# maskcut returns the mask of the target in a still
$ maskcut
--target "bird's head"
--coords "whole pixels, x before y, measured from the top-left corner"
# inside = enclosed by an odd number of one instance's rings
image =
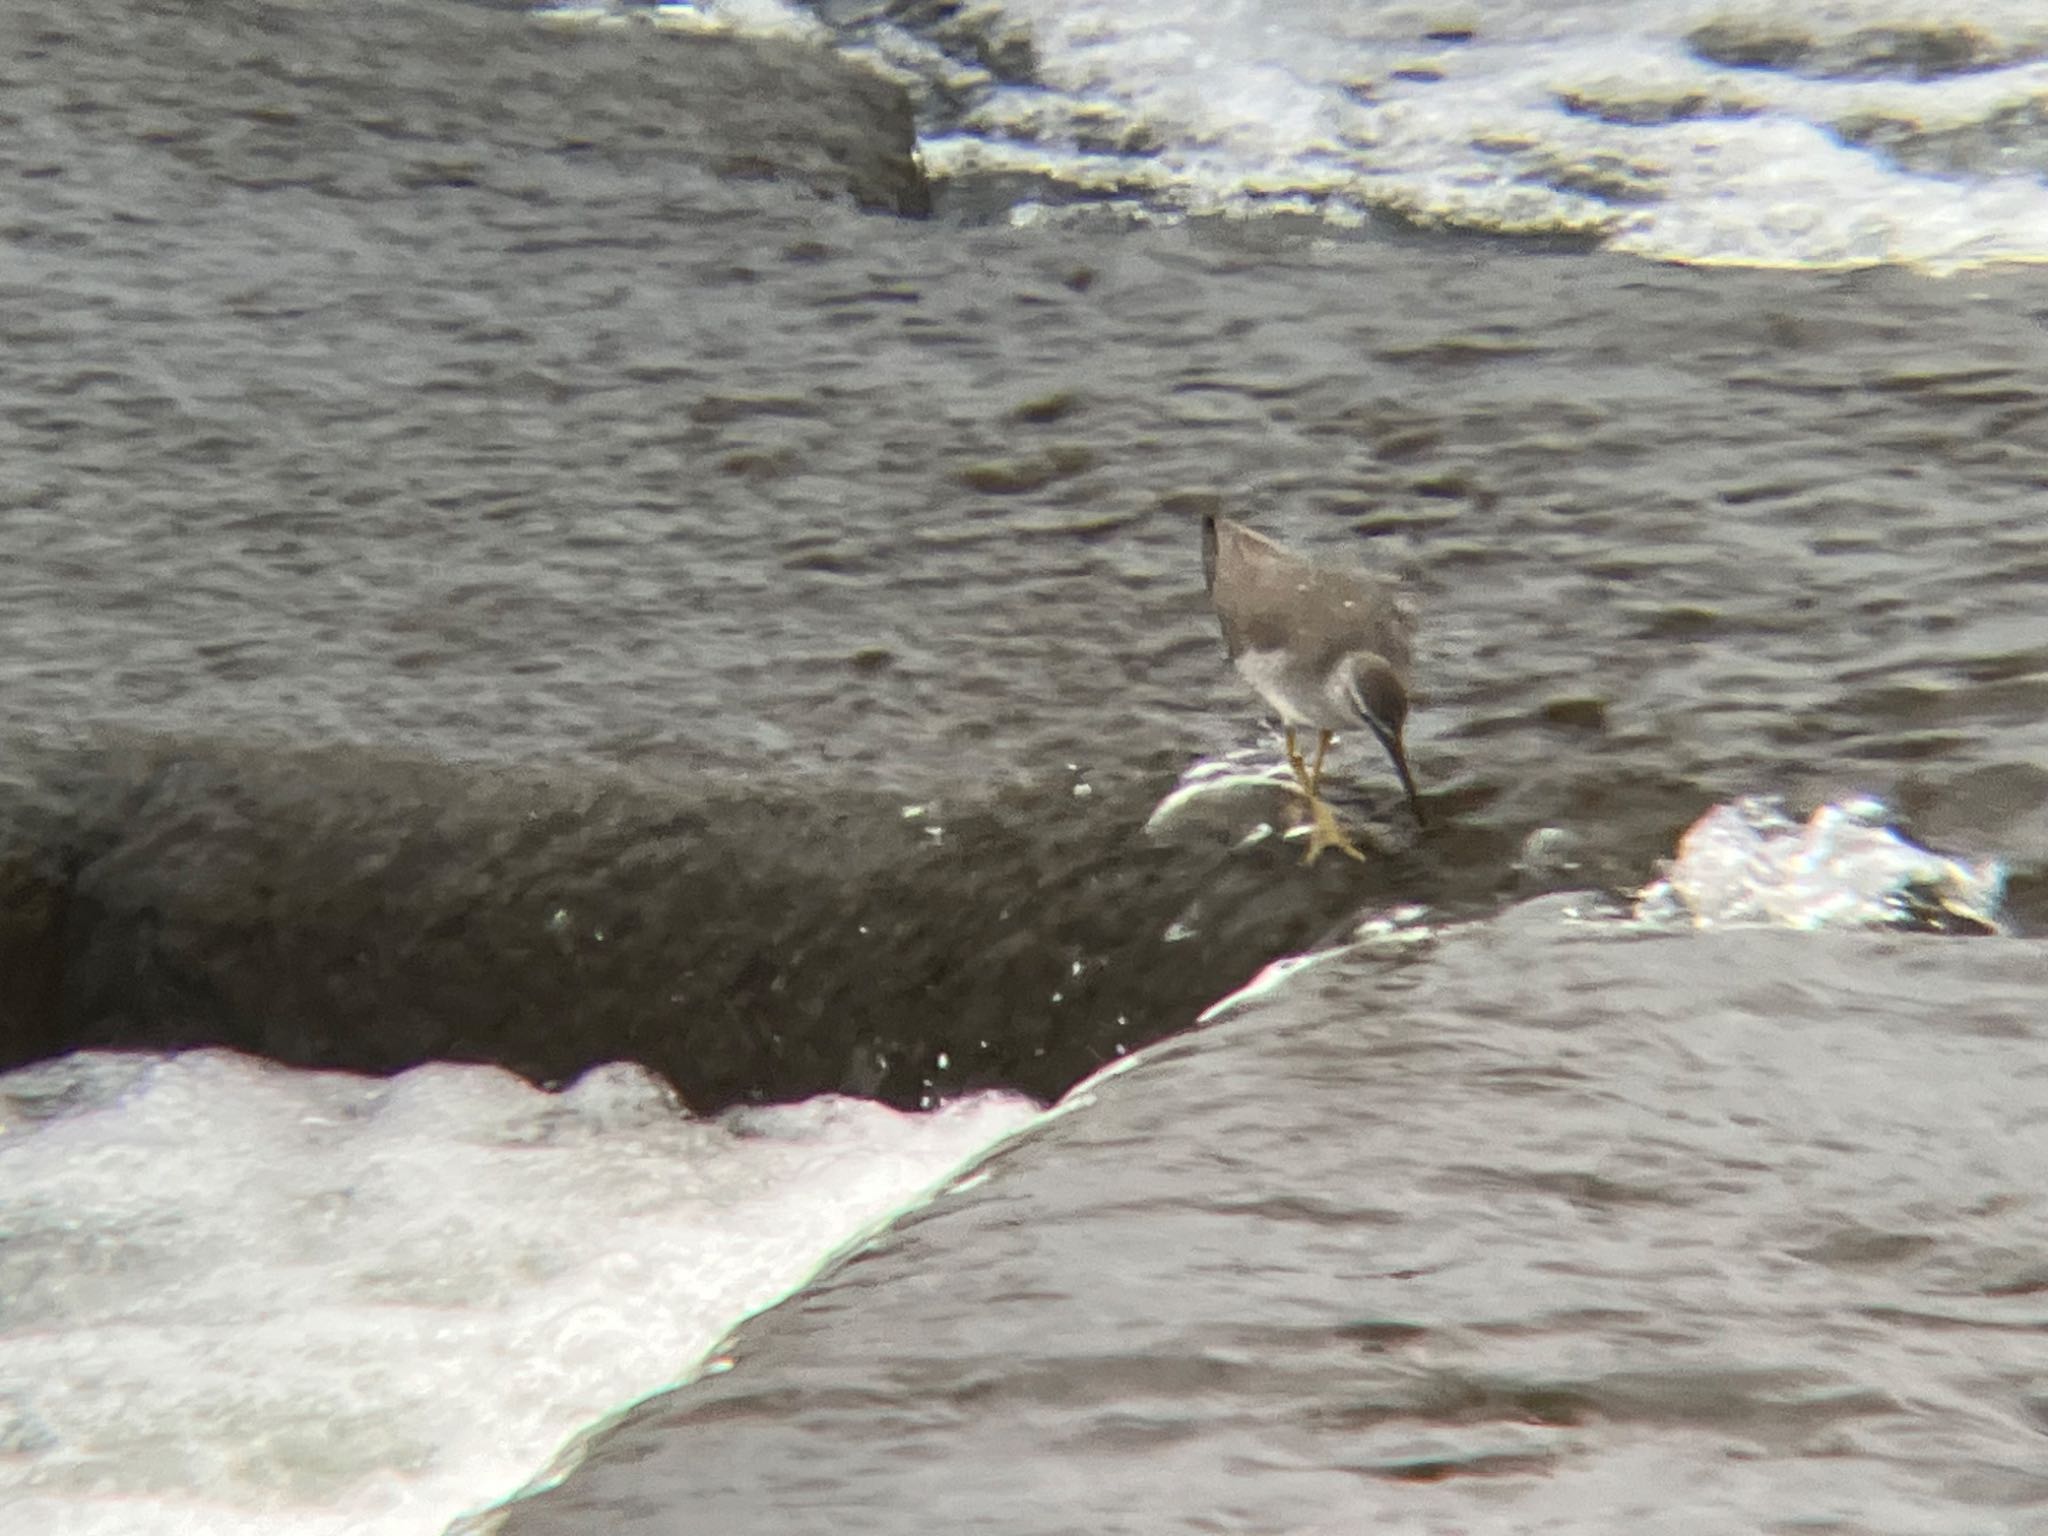
[[[1382,656],[1368,651],[1350,654],[1333,672],[1332,687],[1345,710],[1356,715],[1381,743],[1396,770],[1418,825],[1426,825],[1416,788],[1405,757],[1403,733],[1408,712],[1407,690],[1391,664]]]

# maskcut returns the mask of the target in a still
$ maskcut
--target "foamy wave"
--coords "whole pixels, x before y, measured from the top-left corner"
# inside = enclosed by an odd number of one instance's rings
[[[843,41],[923,92],[934,131],[925,146],[928,168],[944,182],[1028,178],[1047,189],[1034,205],[1111,204],[1142,218],[1305,210],[1341,224],[1385,218],[1511,234],[1573,236],[1672,261],[1825,268],[1896,262],[1941,271],[2048,255],[2048,11],[1998,0],[1792,7],[1608,0],[1558,11],[1533,4],[1474,8],[1339,4],[1196,4],[1189,0],[1010,0],[1000,8],[878,7],[842,29]],[[943,23],[916,28],[921,11],[946,12]]]
[[[924,1116],[833,1098],[700,1120],[683,1113],[666,1087],[636,1066],[602,1067],[555,1095],[490,1066],[426,1065],[389,1080],[295,1071],[219,1050],[163,1058],[85,1052],[0,1077],[0,1529],[83,1536],[418,1536],[525,1481],[573,1431],[694,1370],[732,1323],[800,1285],[833,1250],[891,1216],[1037,1113],[1022,1099],[986,1094]]]

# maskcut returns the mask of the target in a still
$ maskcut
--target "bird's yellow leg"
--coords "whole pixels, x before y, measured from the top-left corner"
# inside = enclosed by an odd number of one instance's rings
[[[1299,792],[1307,802],[1311,815],[1311,833],[1304,863],[1312,865],[1324,850],[1335,847],[1363,863],[1365,856],[1339,826],[1330,807],[1319,796],[1320,775],[1331,737],[1327,731],[1321,733],[1313,770],[1302,759],[1291,727],[1286,732],[1288,760],[1297,782]]]
[[[1310,771],[1307,787],[1309,795],[1313,799],[1319,796],[1320,781],[1327,750],[1333,738],[1329,730],[1319,731],[1319,742],[1313,765]]]
[[[1298,748],[1294,731],[1288,726],[1285,730],[1286,755],[1289,765],[1303,794],[1312,799],[1313,795],[1306,767]]]

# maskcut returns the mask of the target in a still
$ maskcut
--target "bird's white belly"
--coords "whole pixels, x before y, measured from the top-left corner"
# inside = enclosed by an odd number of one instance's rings
[[[1286,652],[1278,650],[1247,649],[1235,659],[1237,670],[1280,716],[1288,727],[1312,727],[1336,731],[1357,723],[1335,713],[1319,687],[1310,683],[1297,668],[1290,667]]]

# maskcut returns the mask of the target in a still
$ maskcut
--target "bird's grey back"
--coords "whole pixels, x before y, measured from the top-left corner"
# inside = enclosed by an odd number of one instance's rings
[[[1412,608],[1394,582],[1358,569],[1313,564],[1249,528],[1223,517],[1204,518],[1203,549],[1205,578],[1232,660],[1249,650],[1295,649],[1302,664],[1318,669],[1353,651],[1371,651],[1386,659],[1405,687],[1410,669],[1415,618]]]

